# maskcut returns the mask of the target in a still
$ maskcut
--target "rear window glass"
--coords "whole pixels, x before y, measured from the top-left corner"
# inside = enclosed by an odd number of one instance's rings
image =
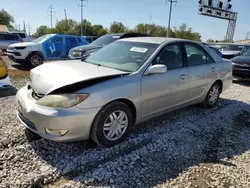
[[[16,33],[22,38],[26,38],[26,37],[25,33]]]
[[[80,37],[77,37],[77,40],[80,44],[82,41]]]
[[[97,39],[93,42],[91,43],[94,45],[96,45],[101,46],[106,45],[115,41],[119,39],[120,37],[120,35],[105,35]]]

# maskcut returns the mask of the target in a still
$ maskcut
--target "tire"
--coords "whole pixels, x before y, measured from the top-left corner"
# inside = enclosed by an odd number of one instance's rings
[[[219,83],[217,82],[215,82],[211,87],[208,92],[206,97],[203,103],[203,106],[206,108],[211,108],[215,106],[218,100],[221,93],[221,87]],[[211,94],[213,98],[214,97],[215,98],[211,99]]]
[[[124,103],[119,101],[115,101],[108,104],[101,109],[96,116],[92,124],[90,136],[94,142],[96,142],[99,146],[106,147],[110,147],[120,143],[126,136],[128,133],[133,124],[133,116],[131,110],[128,105]],[[120,117],[120,120],[116,119]],[[113,122],[112,120],[113,117]],[[126,122],[128,123],[123,123]]]
[[[40,54],[34,53],[30,55],[29,55],[27,59],[28,65],[29,67],[34,68],[42,64],[43,62],[43,58]]]
[[[33,132],[26,128],[25,130],[25,134],[28,141],[29,142],[30,142],[41,139],[41,137],[37,134]]]

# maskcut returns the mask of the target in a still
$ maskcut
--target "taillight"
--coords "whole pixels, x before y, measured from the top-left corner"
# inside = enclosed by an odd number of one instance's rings
[[[23,39],[20,39],[20,42],[24,42]]]

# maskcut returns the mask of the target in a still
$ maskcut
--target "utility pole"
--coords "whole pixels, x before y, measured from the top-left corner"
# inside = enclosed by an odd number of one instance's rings
[[[26,27],[24,19],[23,22],[23,31],[26,32]]]
[[[65,8],[64,10],[66,23],[66,31],[68,31],[68,26],[67,13]]]
[[[83,2],[89,2],[86,0],[80,0],[80,5],[79,5],[81,9],[81,36],[83,36],[83,7],[86,7],[86,5],[83,5]],[[86,33],[86,26],[85,28],[85,35]]]
[[[27,27],[28,31],[30,37],[31,28],[30,24],[29,22]]]
[[[170,28],[171,22],[172,9],[172,5],[173,3],[177,3],[177,0],[172,0],[166,0],[166,5],[167,3],[167,1],[171,2],[170,3],[170,7],[169,16],[168,28],[167,33],[167,37],[169,37]]]
[[[47,11],[50,17],[51,21],[51,30],[53,27],[53,17],[55,12],[52,6],[52,3],[49,8],[48,6],[48,11]]]

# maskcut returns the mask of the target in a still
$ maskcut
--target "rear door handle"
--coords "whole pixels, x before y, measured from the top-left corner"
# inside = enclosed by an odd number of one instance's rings
[[[179,78],[183,80],[186,79],[187,75],[185,74],[181,74]]]
[[[211,68],[211,71],[214,72],[215,72],[216,68]]]

